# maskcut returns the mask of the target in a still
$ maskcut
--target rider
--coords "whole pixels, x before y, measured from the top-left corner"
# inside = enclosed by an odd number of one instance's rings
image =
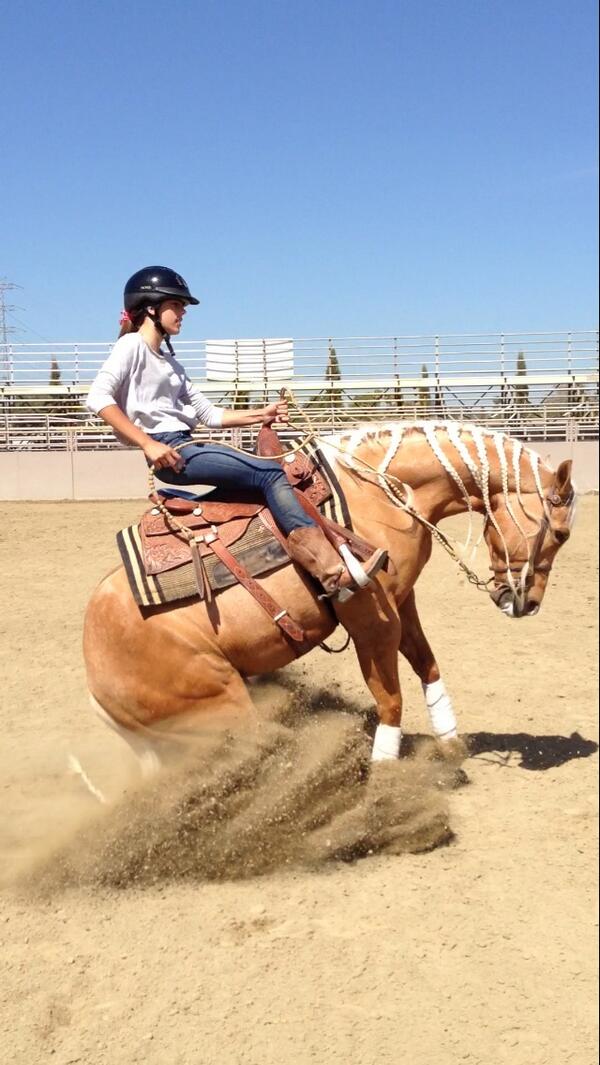
[[[161,481],[176,485],[213,484],[218,487],[209,498],[265,500],[286,539],[290,556],[320,582],[327,596],[335,596],[343,589],[356,588],[340,556],[318,525],[306,514],[276,459],[266,461],[215,443],[193,443],[192,432],[199,422],[212,429],[267,424],[287,418],[287,403],[282,400],[254,410],[235,411],[216,406],[193,385],[173,351],[170,338],[179,335],[187,306],[199,304],[182,277],[172,269],[152,265],[136,272],[125,284],[119,339],[92,384],[88,398],[88,408],[103,419],[124,442],[140,447]],[[378,550],[362,566],[370,578],[386,563],[386,553]]]

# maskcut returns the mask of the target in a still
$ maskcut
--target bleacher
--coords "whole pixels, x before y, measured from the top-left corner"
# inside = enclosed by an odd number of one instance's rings
[[[431,419],[469,421],[502,429],[529,441],[598,440],[599,419],[598,390],[598,334],[597,330],[546,333],[393,337],[177,341],[177,353],[192,379],[215,403],[242,409],[273,399],[282,386],[289,387],[315,429],[330,432],[372,421]],[[87,411],[85,402],[90,383],[115,342],[84,343],[0,345],[0,450],[103,450],[118,446],[111,431]],[[299,427],[307,423],[297,414]]]

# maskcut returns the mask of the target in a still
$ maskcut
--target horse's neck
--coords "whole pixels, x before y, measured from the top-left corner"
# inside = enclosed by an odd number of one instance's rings
[[[358,429],[348,435],[329,439],[340,468],[365,474],[392,498],[394,487],[410,486],[416,507],[432,522],[468,510],[489,511],[491,498],[498,494],[542,494],[550,473],[541,463],[538,455],[502,433],[483,429],[476,425],[425,422],[407,425],[402,423]]]

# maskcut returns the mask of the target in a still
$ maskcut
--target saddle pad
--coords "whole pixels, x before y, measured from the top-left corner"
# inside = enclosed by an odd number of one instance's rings
[[[331,493],[330,497],[318,503],[319,509],[325,517],[352,531],[353,527],[349,510],[340,484],[333,469],[319,448],[315,444],[307,443],[302,450],[316,465],[323,480],[328,486]],[[302,441],[301,437],[297,436],[290,439],[295,446]],[[310,499],[310,491],[306,493]]]
[[[197,598],[198,590],[192,562],[188,562],[156,575],[148,575],[144,569],[142,545],[139,526],[134,525],[117,532],[117,544],[135,601],[140,606],[156,606],[187,598]],[[260,521],[253,520],[244,535],[229,548],[231,552],[253,577],[264,575],[290,562],[287,552]],[[207,578],[213,591],[217,592],[237,583],[237,579],[213,553],[202,557]]]

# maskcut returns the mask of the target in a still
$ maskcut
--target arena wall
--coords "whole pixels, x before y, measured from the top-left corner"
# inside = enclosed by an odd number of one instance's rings
[[[102,451],[17,451],[0,453],[0,501],[71,501],[144,498],[147,494],[147,468],[141,452],[123,449]],[[572,458],[574,463],[574,476],[580,493],[597,492],[599,488],[599,441],[578,441],[573,443],[557,442],[539,442],[528,445],[537,450],[551,466],[556,466],[563,458]]]

